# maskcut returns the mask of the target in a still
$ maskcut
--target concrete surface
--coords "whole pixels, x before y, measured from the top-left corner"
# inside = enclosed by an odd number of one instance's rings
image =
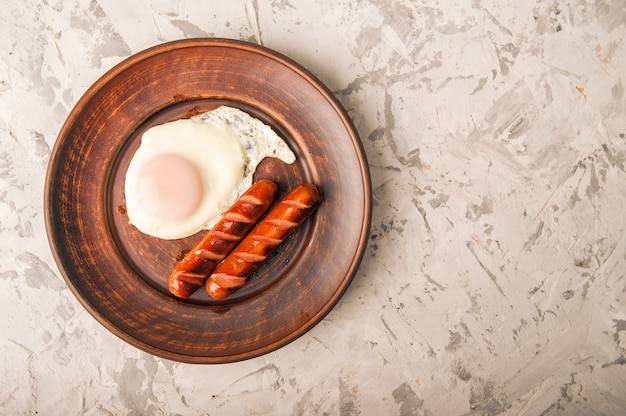
[[[28,0],[21,2],[0,0],[0,26],[0,413],[10,415],[447,415],[624,415],[626,404],[626,102],[625,1],[532,1],[288,0],[178,1],[156,0]],[[355,281],[335,309],[310,332],[278,351],[241,363],[210,366],[187,365],[156,358],[124,343],[97,323],[72,296],[55,265],[45,234],[42,203],[45,171],[58,131],[75,102],[100,75],[127,56],[164,41],[197,36],[226,37],[256,42],[288,55],[317,75],[344,104],[362,137],[371,168],[375,202],[370,243]]]

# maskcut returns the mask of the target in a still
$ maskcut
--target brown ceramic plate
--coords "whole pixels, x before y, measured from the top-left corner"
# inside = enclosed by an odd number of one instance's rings
[[[350,284],[363,255],[369,233],[371,213],[371,188],[368,166],[360,139],[346,112],[327,88],[299,64],[269,49],[244,42],[220,39],[191,39],[162,44],[134,55],[107,72],[86,92],[69,115],[55,143],[46,178],[45,211],[48,236],[56,260],[67,284],[86,309],[104,326],[125,341],[149,353],[169,359],[195,363],[217,363],[237,361],[264,354],[285,345],[313,327],[331,310]],[[125,170],[147,127],[206,111],[221,105],[237,107],[264,121],[288,142],[298,159],[292,166],[267,158],[257,169],[256,179],[269,178],[278,183],[282,194],[302,182],[313,182],[321,188],[325,200],[316,213],[304,223],[248,281],[244,287],[220,302],[209,298],[203,288],[186,301],[170,296],[165,282],[179,255],[200,239],[201,233],[185,239],[167,241],[145,236],[127,223],[123,190]]]

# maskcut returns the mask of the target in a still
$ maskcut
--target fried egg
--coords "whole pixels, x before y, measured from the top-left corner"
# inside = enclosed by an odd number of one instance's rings
[[[130,162],[126,173],[125,188],[126,210],[130,223],[143,233],[162,239],[175,239],[187,237],[203,229],[210,229],[219,219],[230,205],[251,185],[256,167],[266,157],[275,157],[286,163],[293,163],[296,157],[285,141],[261,121],[236,108],[221,106],[216,109],[190,118],[178,120],[152,127],[143,133],[140,144]]]

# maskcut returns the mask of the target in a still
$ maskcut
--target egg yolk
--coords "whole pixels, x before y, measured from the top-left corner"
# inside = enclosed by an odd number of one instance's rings
[[[202,199],[202,180],[194,165],[181,156],[170,154],[162,154],[153,158],[139,170],[137,178],[137,188],[140,202],[146,212],[155,217],[169,221],[179,221],[185,219],[196,211]]]

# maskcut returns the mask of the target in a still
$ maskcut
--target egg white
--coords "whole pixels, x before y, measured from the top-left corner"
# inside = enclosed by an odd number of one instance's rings
[[[187,237],[203,229],[209,229],[216,223],[226,210],[252,183],[254,173],[259,163],[266,157],[276,157],[287,163],[293,163],[296,157],[287,144],[268,126],[244,112],[231,107],[221,106],[214,110],[187,119],[177,120],[150,128],[143,134],[140,145],[133,157],[126,172],[125,189],[126,209],[130,223],[143,233],[162,239],[174,239]],[[169,153],[183,157],[197,169],[200,174],[202,182],[202,192],[201,201],[194,213],[179,221],[165,220],[151,214],[141,196],[138,174],[142,167],[156,156]]]

